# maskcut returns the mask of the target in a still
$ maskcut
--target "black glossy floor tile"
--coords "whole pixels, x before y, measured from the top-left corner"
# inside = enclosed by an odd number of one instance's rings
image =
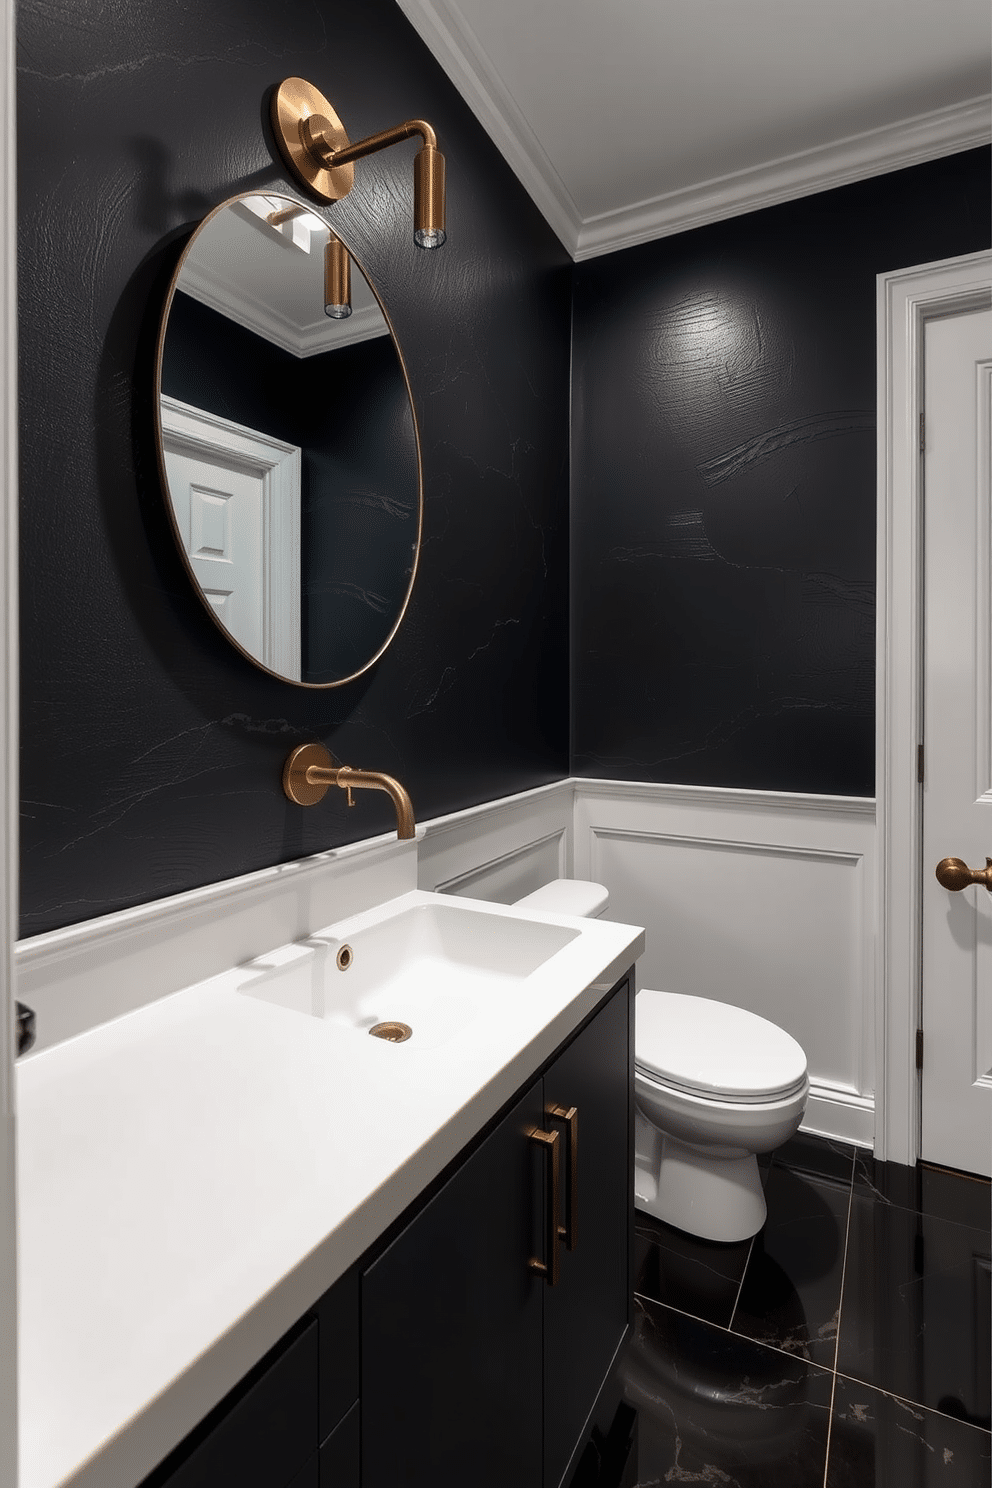
[[[752,1244],[750,1240],[735,1244],[720,1244],[686,1234],[637,1211],[635,1231],[635,1293],[723,1327],[729,1326]]]
[[[775,1165],[815,1176],[830,1178],[845,1182],[850,1182],[856,1153],[860,1150],[848,1143],[800,1132],[774,1151]]]
[[[638,1300],[635,1325],[624,1359],[626,1397],[639,1413],[638,1484],[643,1488],[664,1483],[713,1484],[728,1488],[823,1488],[832,1375],[800,1359],[789,1357],[669,1309]]]
[[[880,1201],[988,1231],[992,1225],[992,1187],[988,1180],[923,1165],[913,1167],[877,1162],[867,1153],[856,1157],[854,1182],[856,1191],[872,1195]]]
[[[789,1170],[775,1160],[766,1189],[768,1216],[764,1228],[754,1240],[741,1291],[730,1325],[733,1331],[826,1367],[833,1368],[851,1186],[850,1175],[842,1182]]]
[[[834,1401],[826,1488],[939,1488],[988,1488],[992,1481],[992,1460],[989,1433],[838,1375]]]
[[[854,1191],[883,1204],[893,1204],[916,1211],[921,1209],[922,1201],[921,1171],[919,1167],[876,1161],[869,1152],[856,1154],[854,1169]]]
[[[988,1233],[992,1232],[992,1185],[988,1180],[950,1172],[921,1165],[921,1207],[924,1214],[961,1223]]]
[[[988,1232],[881,1201],[856,1186],[853,1197],[837,1364],[838,1371],[935,1410],[987,1428],[990,1418],[990,1276]]]

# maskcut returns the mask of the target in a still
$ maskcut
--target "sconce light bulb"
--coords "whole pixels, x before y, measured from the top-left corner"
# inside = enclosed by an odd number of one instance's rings
[[[332,232],[325,247],[324,276],[324,312],[330,319],[346,319],[352,312],[350,289],[350,257],[343,243]]]
[[[416,229],[414,235],[415,244],[422,249],[434,249],[443,246],[446,241],[446,232],[442,229],[435,228],[431,229]]]
[[[414,158],[414,241],[417,246],[424,249],[434,249],[443,246],[446,240],[445,217],[445,164],[443,155],[432,145],[426,143]]]

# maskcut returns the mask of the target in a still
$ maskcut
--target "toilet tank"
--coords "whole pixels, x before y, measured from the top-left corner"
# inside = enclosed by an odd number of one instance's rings
[[[602,884],[586,880],[556,879],[516,901],[515,906],[558,914],[592,918],[605,916],[609,905],[609,892]]]

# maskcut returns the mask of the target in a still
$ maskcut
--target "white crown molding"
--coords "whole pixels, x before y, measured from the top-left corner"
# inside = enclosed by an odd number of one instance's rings
[[[400,8],[486,130],[573,259],[579,261],[727,218],[988,143],[992,136],[992,102],[987,95],[836,141],[585,220],[477,37],[448,0],[396,0]]]
[[[582,222],[575,203],[473,31],[445,0],[396,0],[399,7],[482,124],[569,253],[574,259]]]
[[[709,181],[582,223],[573,257],[579,261],[739,215],[986,144],[992,139],[992,97],[986,95],[957,105],[917,116]]]
[[[306,358],[390,333],[377,305],[356,308],[346,322],[330,320],[326,317],[300,328],[277,314],[271,306],[241,292],[227,280],[214,275],[199,264],[189,262],[183,270],[181,289],[192,298],[232,320],[298,358]]]

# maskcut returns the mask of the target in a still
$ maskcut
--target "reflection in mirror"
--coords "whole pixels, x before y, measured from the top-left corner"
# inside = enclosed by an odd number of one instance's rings
[[[206,606],[233,643],[265,670],[306,686],[334,686],[364,671],[385,649],[402,619],[415,575],[422,521],[419,446],[406,375],[395,338],[366,276],[316,212],[284,197],[254,194],[223,204],[200,225],[182,257],[168,297],[160,335],[158,402],[161,465],[173,524],[189,571]]]

